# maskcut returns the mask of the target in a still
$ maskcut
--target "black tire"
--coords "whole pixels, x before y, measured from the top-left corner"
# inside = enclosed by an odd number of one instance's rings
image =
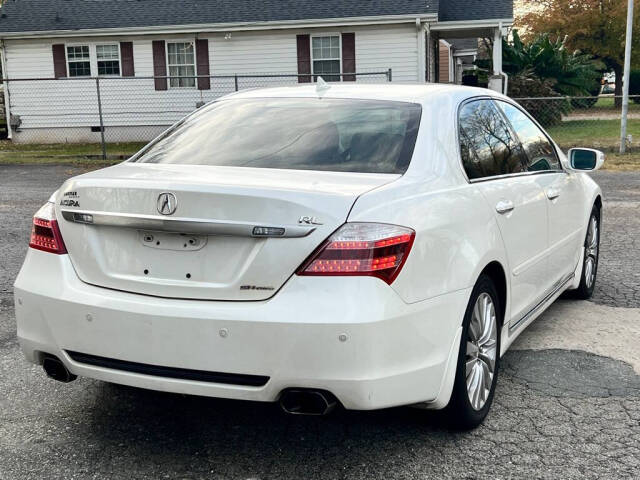
[[[500,361],[500,334],[502,323],[502,311],[497,291],[493,282],[489,276],[482,274],[478,280],[473,290],[465,313],[455,378],[452,395],[446,411],[450,425],[455,429],[466,430],[473,429],[483,422],[492,404],[496,386]],[[467,343],[473,334],[471,324],[476,304],[481,297],[486,299],[485,294],[489,296],[493,304],[495,316],[495,357],[493,373],[488,394],[481,408],[475,408],[472,403],[467,385]],[[473,363],[473,354],[471,354],[469,362]],[[478,359],[477,352],[475,362],[483,361]]]
[[[596,282],[599,256],[599,251],[601,224],[601,213],[599,208],[594,205],[590,216],[584,243],[585,251],[581,273],[580,283],[577,289],[566,292],[570,298],[581,299],[585,300],[591,298],[593,294]],[[591,242],[591,229],[592,221],[595,221],[596,228],[595,237],[595,245],[589,245]],[[588,268],[589,256],[592,260],[592,276],[591,280],[588,279],[589,273],[589,266]],[[595,259],[593,256],[595,247]]]

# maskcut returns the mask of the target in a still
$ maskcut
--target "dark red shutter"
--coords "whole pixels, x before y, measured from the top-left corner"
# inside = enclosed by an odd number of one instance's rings
[[[356,73],[355,41],[355,33],[342,33],[342,69],[343,73]],[[345,81],[356,81],[356,75],[344,75],[342,79]]]
[[[154,77],[167,77],[167,70],[165,46],[165,42],[161,40],[152,42],[153,59],[154,69]],[[154,82],[155,86],[155,90],[167,90],[167,78],[155,78]]]
[[[55,78],[60,78],[67,77],[66,55],[65,48],[65,44],[52,44],[53,59],[54,69],[54,74]]]
[[[311,82],[311,67],[310,44],[310,35],[297,35],[297,55],[298,75],[310,75],[308,76],[298,76],[298,83],[307,83]]]
[[[196,39],[195,49],[196,47],[196,63],[198,79],[197,80],[198,90],[208,90],[211,88],[209,74],[210,76],[209,57],[209,43],[208,39]]]
[[[135,76],[134,62],[133,51],[133,42],[120,42],[121,68],[121,75],[124,77],[131,77]]]

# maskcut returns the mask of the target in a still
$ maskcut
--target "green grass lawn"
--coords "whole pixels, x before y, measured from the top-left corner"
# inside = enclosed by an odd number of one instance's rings
[[[596,148],[607,150],[615,149],[619,146],[620,128],[620,120],[596,120],[579,119],[575,120],[565,121],[558,125],[548,128],[548,132],[557,143],[564,148],[569,148],[578,146]],[[637,146],[640,141],[640,119],[630,119],[628,122],[628,134],[633,135],[633,144]]]
[[[607,110],[618,111],[621,109],[615,107],[614,100],[613,96],[600,96],[596,104],[591,108],[597,110]],[[629,111],[640,111],[640,104],[635,102],[630,98],[629,107]],[[588,109],[584,112],[588,112],[590,109]]]
[[[107,144],[108,159],[106,161],[101,158],[102,153],[100,144],[15,144],[9,141],[0,141],[0,164],[55,164],[80,166],[89,169],[99,168],[121,162],[143,147],[145,143],[113,143]],[[563,149],[579,146],[603,149],[608,152],[604,168],[612,170],[640,170],[640,119],[629,120],[629,133],[633,135],[635,147],[631,149],[631,153],[624,155],[615,154],[619,145],[620,120],[580,120],[564,121],[561,125],[547,129],[549,133]]]
[[[134,142],[128,143],[107,143],[107,160],[102,160],[102,149],[100,144],[89,143],[33,144],[16,144],[9,141],[0,141],[0,164],[40,163],[79,164],[92,164],[101,165],[117,163],[127,158],[143,147],[145,143]]]

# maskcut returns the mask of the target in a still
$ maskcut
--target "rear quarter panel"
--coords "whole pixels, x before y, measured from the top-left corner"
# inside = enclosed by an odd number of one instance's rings
[[[499,261],[508,272],[502,239],[492,212],[480,191],[471,184],[434,190],[430,188],[438,179],[434,179],[430,182],[407,184],[398,182],[389,187],[370,193],[358,200],[350,216],[349,221],[381,222],[407,226],[417,231],[415,241],[404,268],[392,286],[405,302],[413,303],[473,286],[484,267],[492,261]]]
[[[456,127],[457,106],[469,95],[440,95],[425,102],[417,141],[410,167],[402,178],[362,195],[356,202],[349,216],[349,222],[359,221],[389,223],[410,227],[416,231],[415,241],[406,263],[392,286],[406,303],[414,303],[444,294],[473,286],[484,267],[492,261],[499,261],[508,272],[502,239],[492,211],[478,188],[466,180],[459,160]]]

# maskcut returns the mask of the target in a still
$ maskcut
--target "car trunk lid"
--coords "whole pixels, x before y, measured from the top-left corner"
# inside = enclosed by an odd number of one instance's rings
[[[273,295],[322,241],[345,221],[354,202],[359,195],[397,179],[399,175],[265,169],[234,167],[123,163],[119,165],[73,178],[64,184],[58,193],[56,211],[63,237],[76,272],[83,281],[98,286],[161,297],[218,300],[263,300]]]

